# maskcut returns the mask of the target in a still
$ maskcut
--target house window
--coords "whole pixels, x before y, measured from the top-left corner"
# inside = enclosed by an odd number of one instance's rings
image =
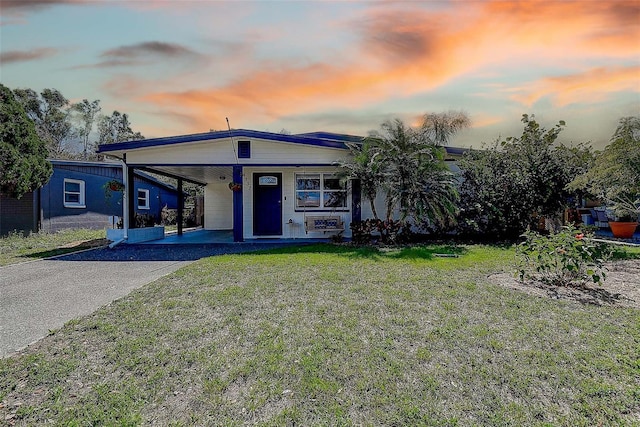
[[[347,192],[345,183],[333,174],[328,174],[319,173],[315,174],[296,174],[296,209],[305,209],[315,210],[326,209],[343,209],[347,207]]]
[[[64,179],[64,207],[73,208],[85,208],[85,182],[81,180],[69,179]]]
[[[147,189],[138,189],[137,193],[138,207],[140,209],[150,209],[149,200],[149,190]]]
[[[238,158],[250,158],[250,141],[239,141],[238,144]]]

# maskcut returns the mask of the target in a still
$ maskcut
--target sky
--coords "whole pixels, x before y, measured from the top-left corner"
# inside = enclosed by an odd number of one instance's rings
[[[84,0],[0,0],[0,82],[10,88],[57,89],[73,102],[100,99],[104,115],[116,110],[128,114],[134,129],[151,138],[227,129],[226,117],[231,127],[265,131],[298,133],[320,131],[366,135],[385,121],[397,118],[416,126],[423,114],[453,110],[466,112],[473,124],[454,138],[450,145],[479,148],[500,138],[522,134],[521,114],[532,114],[547,129],[563,119],[567,124],[559,140],[565,144],[590,143],[599,150],[607,144],[620,117],[640,114],[640,0],[516,1],[342,1]]]

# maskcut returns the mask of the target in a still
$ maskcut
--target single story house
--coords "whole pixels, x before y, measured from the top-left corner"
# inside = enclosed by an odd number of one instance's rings
[[[152,171],[177,179],[179,192],[184,181],[204,185],[204,228],[208,230],[232,230],[234,241],[240,242],[246,239],[275,238],[309,238],[328,237],[330,233],[343,232],[347,238],[350,234],[349,224],[372,216],[368,203],[362,203],[359,182],[351,182],[346,185],[338,179],[336,162],[350,155],[346,142],[362,143],[363,137],[323,132],[290,135],[242,129],[123,142],[99,146],[98,152],[121,160],[127,176],[131,177],[138,170]],[[129,203],[123,213],[125,221],[125,237],[134,226],[130,219],[133,215],[133,206]],[[447,147],[450,160],[462,154],[463,149]],[[127,200],[135,200],[135,189],[129,188]],[[178,233],[182,232],[179,224]]]
[[[0,196],[0,235],[5,235],[12,231],[37,231],[41,230],[52,232],[69,228],[88,228],[99,229],[113,226],[122,216],[122,191],[111,192],[105,189],[106,182],[113,181],[123,182],[123,168],[120,162],[97,162],[62,160],[51,160],[53,173],[48,183],[36,191],[28,193],[19,199]],[[132,189],[136,200],[132,205],[136,214],[154,217],[159,222],[162,208],[176,209],[178,204],[178,194],[176,188],[141,172],[136,172],[134,176],[134,185]]]

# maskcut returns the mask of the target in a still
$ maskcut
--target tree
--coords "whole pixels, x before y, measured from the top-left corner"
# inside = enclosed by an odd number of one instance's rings
[[[111,116],[100,115],[98,122],[99,144],[109,144],[119,142],[144,139],[141,133],[133,131],[127,113],[123,114],[117,111],[114,111]]]
[[[89,151],[93,152],[95,143],[90,143],[90,135],[92,131],[96,116],[101,111],[100,100],[95,100],[91,102],[84,98],[83,101],[72,105],[72,109],[74,113],[74,119],[78,124],[77,135],[81,138],[83,147],[83,157],[86,161],[89,156]]]
[[[396,119],[392,122],[385,122],[381,127],[382,132],[376,135],[379,153],[378,160],[383,165],[384,176],[382,187],[386,195],[386,218],[390,219],[397,208],[401,222],[411,218],[416,225],[421,226],[428,225],[442,227],[454,221],[457,210],[456,204],[457,194],[454,176],[444,163],[445,149],[426,139],[424,129],[415,130],[404,125],[402,121]]]
[[[70,156],[70,152],[66,149],[65,144],[73,134],[73,128],[70,119],[70,109],[69,102],[57,89],[44,89],[39,95],[31,89],[16,89],[14,92],[18,100],[22,105],[28,116],[35,124],[37,133],[46,144],[51,158],[66,158]]]
[[[454,123],[440,120],[444,115],[432,114],[426,115],[424,123],[417,129],[409,128],[400,120],[389,121],[382,124],[380,132],[374,132],[360,144],[348,143],[352,157],[340,162],[344,175],[351,179],[359,179],[363,193],[371,205],[374,218],[379,219],[375,207],[375,200],[380,189],[384,192],[386,209],[385,220],[390,221],[396,211],[399,215],[401,222],[412,221],[416,226],[442,227],[455,221],[457,195],[455,177],[444,163],[445,151],[442,146],[462,127],[462,122],[469,124],[468,118],[460,113],[465,119]]]
[[[568,185],[569,189],[577,190],[581,189],[609,204],[618,218],[630,221],[636,221],[640,212],[640,116],[622,117],[608,145],[602,152],[597,153],[595,160],[590,168]]]
[[[524,127],[521,137],[509,137],[483,150],[470,150],[460,162],[462,183],[460,187],[461,201],[461,214],[459,220],[459,228],[463,233],[488,235],[498,238],[517,238],[529,227],[535,228],[537,220],[542,217],[555,217],[567,207],[571,193],[565,189],[567,184],[588,167],[591,151],[589,147],[582,145],[570,148],[555,143],[565,124],[562,120],[550,130],[545,129],[531,116],[524,114],[522,120]]]
[[[46,145],[37,134],[35,126],[20,103],[15,99],[14,95],[10,89],[0,83],[0,192],[9,196],[20,198],[26,193],[40,187],[48,181],[53,171],[50,163],[47,159],[47,152]]]
[[[350,151],[350,158],[338,162],[342,169],[341,176],[351,180],[360,180],[361,190],[370,205],[375,220],[379,219],[375,205],[375,200],[377,196],[379,188],[384,180],[383,165],[378,159],[380,153],[374,140],[370,139],[366,139],[362,144],[347,142],[346,144]]]
[[[451,111],[440,113],[428,113],[423,116],[423,121],[419,129],[425,141],[428,141],[436,145],[447,145],[452,137],[460,131],[470,126],[471,122],[467,114],[463,112]]]

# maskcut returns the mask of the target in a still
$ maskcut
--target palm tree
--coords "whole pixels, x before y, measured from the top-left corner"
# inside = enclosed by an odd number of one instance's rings
[[[384,188],[386,192],[387,218],[389,220],[397,208],[401,222],[411,218],[419,225],[430,224],[441,226],[454,221],[457,210],[458,192],[457,194],[455,177],[444,163],[445,149],[425,139],[423,131],[406,127],[401,120],[384,123],[382,127],[384,132],[380,145],[385,168]]]
[[[375,207],[375,200],[380,189],[384,192],[386,209],[385,218],[389,222],[397,211],[402,222],[412,219],[417,226],[427,224],[443,226],[456,220],[458,196],[455,177],[444,163],[445,149],[441,146],[448,143],[450,137],[463,127],[468,126],[469,120],[463,113],[446,113],[425,115],[425,122],[418,130],[407,126],[399,119],[383,123],[379,132],[374,133],[360,144],[348,144],[352,157],[339,163],[346,178],[360,180],[362,192],[371,205],[374,218],[379,219]]]
[[[379,220],[375,205],[375,200],[383,181],[383,164],[379,161],[380,157],[380,153],[376,145],[376,139],[368,138],[361,143],[347,143],[351,156],[349,159],[342,160],[337,163],[342,169],[341,176],[346,179],[353,180],[359,180],[362,193],[369,202],[374,218]]]
[[[470,119],[467,114],[461,111],[450,111],[441,113],[428,113],[423,116],[423,122],[419,130],[424,140],[440,146],[448,145],[449,141],[455,134],[464,129],[469,127],[471,123]]]

